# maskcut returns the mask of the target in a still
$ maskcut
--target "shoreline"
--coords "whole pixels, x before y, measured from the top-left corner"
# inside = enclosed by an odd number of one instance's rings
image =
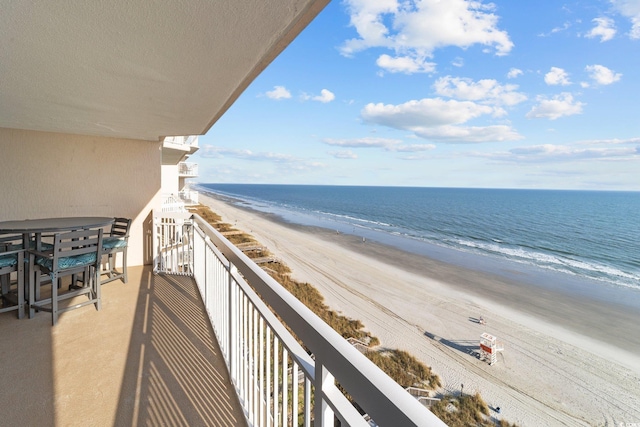
[[[624,421],[633,423],[640,415],[633,407],[640,397],[640,339],[637,335],[638,312],[627,306],[599,301],[584,295],[571,295],[434,260],[393,247],[325,229],[289,223],[274,215],[231,204],[229,198],[206,192],[202,201],[230,223],[252,235],[291,268],[293,277],[310,283],[322,293],[328,306],[364,323],[366,328],[381,339],[382,345],[407,350],[426,363],[443,379],[444,390],[459,391],[460,384],[465,384],[465,392],[480,391],[487,403],[510,408],[501,412],[505,419],[524,425],[590,425]],[[505,342],[505,352],[499,354],[498,364],[490,367],[467,354],[477,346],[478,335],[486,330]],[[472,320],[481,315],[488,319],[487,326],[481,326]]]
[[[395,265],[413,273],[421,275],[484,299],[494,300],[496,304],[540,318],[572,331],[595,338],[633,354],[640,354],[640,334],[636,334],[640,319],[640,311],[629,306],[598,298],[588,293],[570,293],[562,289],[553,289],[474,269],[434,259],[424,255],[403,250],[395,246],[370,240],[363,242],[360,236],[344,233],[338,233],[322,227],[298,224],[287,221],[275,214],[265,213],[240,204],[232,204],[233,208],[240,209],[270,221],[300,232],[314,235],[327,241],[374,258],[380,262]],[[207,197],[213,198],[228,205],[235,199],[207,192]],[[613,326],[606,331],[602,330],[603,323]],[[622,292],[627,290],[616,290]]]

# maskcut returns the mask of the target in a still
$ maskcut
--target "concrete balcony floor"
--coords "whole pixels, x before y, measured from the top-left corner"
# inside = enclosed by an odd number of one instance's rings
[[[17,319],[16,311],[0,314],[0,390],[2,405],[0,424],[4,426],[151,426],[161,425],[182,426],[247,426],[216,341],[194,281],[186,277],[153,275],[150,267],[129,267],[129,282],[115,281],[102,286],[102,308],[99,312],[91,305],[62,314],[56,326],[52,328],[50,313],[38,312],[33,319]]]

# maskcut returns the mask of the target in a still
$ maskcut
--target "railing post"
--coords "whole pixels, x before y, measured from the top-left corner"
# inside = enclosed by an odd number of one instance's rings
[[[327,370],[322,361],[316,357],[315,363],[314,396],[314,427],[333,427],[334,423],[334,415],[332,410],[326,401],[325,395],[325,391],[329,386],[333,386],[335,381],[334,376]]]
[[[215,283],[210,283],[208,272],[209,262],[207,255],[207,244],[210,240],[209,236],[205,235],[203,239],[203,251],[202,255],[203,271],[203,278],[204,282],[203,291],[203,297],[207,311],[211,314],[212,307],[210,307],[209,294],[209,287],[213,287]],[[193,251],[194,255],[193,260],[193,271],[195,275],[195,241],[193,241]],[[193,228],[193,234],[195,240],[195,227],[196,225],[194,221]],[[217,328],[217,325],[213,326]]]
[[[152,236],[151,245],[152,249],[153,269],[154,272],[158,272],[158,268],[159,246],[157,229],[159,218],[155,214],[155,212],[152,212]]]

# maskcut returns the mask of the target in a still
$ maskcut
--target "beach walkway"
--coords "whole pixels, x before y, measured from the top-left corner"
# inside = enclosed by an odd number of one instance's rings
[[[136,426],[159,425],[190,426],[200,425],[219,426],[246,426],[245,420],[232,387],[216,340],[207,318],[195,282],[189,277],[153,275],[150,267],[129,267],[129,284],[116,281],[103,286],[102,311],[89,306],[62,314],[57,325],[52,327],[49,313],[36,313],[35,318],[18,320],[13,312],[0,315],[0,359],[2,363],[0,382],[3,404],[2,425],[77,426]]]

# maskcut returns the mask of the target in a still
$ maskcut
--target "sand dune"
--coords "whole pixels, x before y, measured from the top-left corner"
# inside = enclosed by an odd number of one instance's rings
[[[443,381],[443,391],[460,391],[462,384],[466,393],[480,392],[490,407],[501,407],[501,413],[491,415],[525,426],[586,425],[620,425],[624,423],[640,423],[640,314],[629,308],[559,293],[452,266],[357,238],[324,230],[285,224],[272,217],[242,209],[201,193],[201,201],[237,228],[249,232],[292,269],[294,278],[311,283],[322,293],[331,308],[353,318],[362,320],[367,328],[381,340],[382,346],[407,350],[433,368]],[[473,355],[482,332],[494,334],[506,349],[498,355],[498,363],[490,366]],[[488,321],[484,326],[476,322],[480,315]]]

